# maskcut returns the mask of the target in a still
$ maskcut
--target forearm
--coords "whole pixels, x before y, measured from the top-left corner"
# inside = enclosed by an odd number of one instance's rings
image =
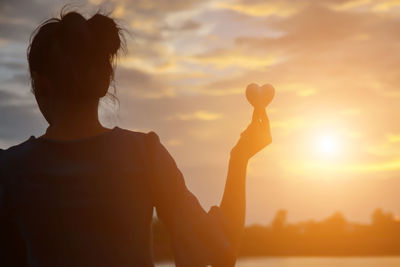
[[[247,164],[248,160],[242,158],[236,155],[232,154],[230,158],[226,183],[223,197],[221,202],[220,207],[226,218],[228,223],[230,239],[236,251],[238,249],[244,226],[245,220],[246,196],[246,174]]]
[[[246,173],[248,161],[251,158],[266,146],[272,141],[270,131],[268,118],[264,109],[258,110],[254,109],[252,121],[243,133],[241,133],[239,140],[230,153],[231,157],[229,162],[228,173],[223,197],[220,206],[220,208],[224,214],[227,220],[229,236],[231,242],[233,246],[233,252],[237,257],[245,222],[246,196]],[[232,263],[225,263],[220,266],[233,266],[234,262]]]

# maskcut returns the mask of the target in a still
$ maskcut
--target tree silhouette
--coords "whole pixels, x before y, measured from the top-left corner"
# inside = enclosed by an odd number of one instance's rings
[[[277,231],[282,230],[285,225],[286,225],[287,217],[287,211],[282,209],[277,211],[274,218],[272,222],[272,228]]]

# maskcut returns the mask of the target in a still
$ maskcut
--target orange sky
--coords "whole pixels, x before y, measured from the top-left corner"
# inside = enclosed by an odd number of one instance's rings
[[[222,195],[229,151],[251,118],[251,108],[244,96],[245,86],[252,82],[273,84],[276,89],[275,99],[267,110],[272,124],[273,143],[250,162],[248,177],[248,223],[268,223],[277,209],[284,208],[289,211],[289,220],[321,219],[340,209],[349,220],[368,221],[373,209],[380,207],[400,215],[400,198],[397,192],[400,185],[400,127],[397,121],[400,113],[400,1],[392,0],[271,0],[209,0],[174,0],[111,1],[71,1],[81,5],[89,14],[99,6],[112,11],[130,33],[127,37],[128,53],[119,59],[116,77],[116,87],[121,106],[117,109],[105,101],[101,106],[102,120],[108,126],[118,125],[129,129],[143,131],[156,131],[183,171],[188,185],[205,207],[217,203]],[[46,125],[38,112],[29,88],[25,55],[30,33],[38,23],[49,16],[56,14],[65,1],[48,1],[32,2],[7,0],[0,5],[0,146],[6,147],[24,140],[32,134],[38,135],[45,130]]]

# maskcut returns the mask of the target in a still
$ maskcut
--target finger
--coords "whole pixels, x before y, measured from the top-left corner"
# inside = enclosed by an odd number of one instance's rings
[[[241,132],[240,136],[242,136],[246,134],[249,130],[250,126],[251,128],[252,123],[248,125],[245,130]]]
[[[257,122],[254,122],[250,123],[247,127],[240,135],[241,137],[250,136],[254,134],[254,132],[257,132],[260,126],[261,125]]]
[[[257,123],[259,121],[258,116],[258,109],[256,108],[254,108],[252,116],[252,120],[251,123]]]
[[[261,109],[260,108],[259,115],[260,121],[264,123],[269,121],[268,120],[268,119],[265,108]]]
[[[266,111],[265,110],[264,108],[256,107],[255,106],[253,113],[252,123],[253,122],[254,122],[259,124],[261,121],[263,115],[261,114]]]
[[[269,119],[267,115],[265,113],[261,121],[261,126],[264,130],[268,130],[270,127]]]
[[[269,127],[269,120],[267,115],[266,112],[265,108],[258,108],[256,112],[257,112],[257,124],[260,126],[261,130],[267,130]]]

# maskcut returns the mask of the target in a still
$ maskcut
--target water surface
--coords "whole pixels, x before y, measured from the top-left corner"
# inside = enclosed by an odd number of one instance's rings
[[[235,266],[240,267],[400,267],[400,257],[270,257],[266,258],[260,258],[240,259]],[[155,265],[158,267],[173,267],[175,264],[167,263],[160,263]]]

